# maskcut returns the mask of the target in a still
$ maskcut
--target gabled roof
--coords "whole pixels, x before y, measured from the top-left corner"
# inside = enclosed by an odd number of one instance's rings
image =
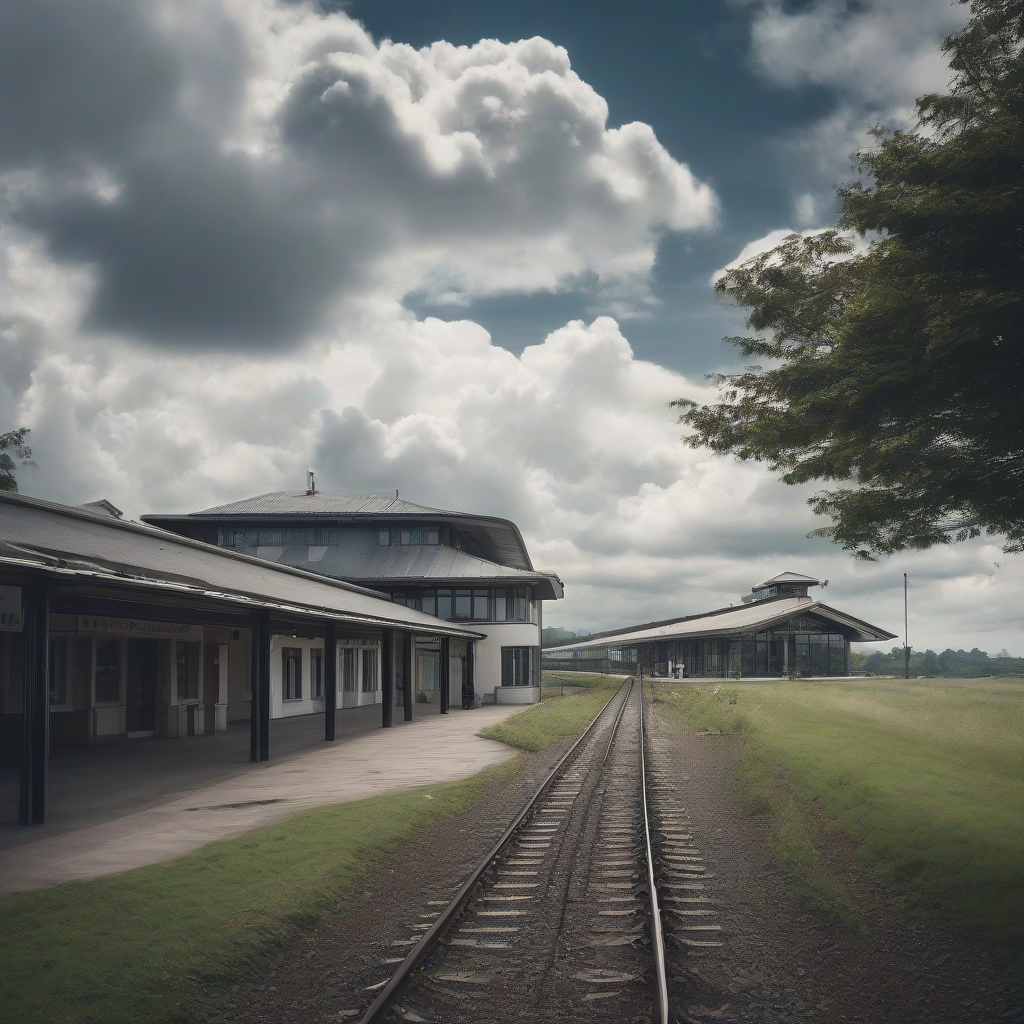
[[[373,495],[340,495],[321,492],[294,491],[290,492],[271,492],[192,513],[192,517],[265,514],[283,515],[401,515],[429,513],[435,515],[452,515],[446,511],[423,506],[399,499]]]
[[[397,604],[368,588],[252,557],[143,524],[116,519],[101,510],[75,508],[7,492],[0,492],[0,571],[42,573],[58,582],[89,582],[252,608],[267,608],[284,612],[374,627],[394,627],[476,638],[482,634]]]
[[[304,523],[394,521],[434,523],[450,522],[473,547],[472,553],[498,564],[529,571],[534,569],[519,529],[512,521],[500,518],[426,507],[396,498],[368,495],[354,496],[296,491],[292,492],[272,492],[200,511],[186,514],[152,514],[143,516],[143,521],[178,532],[187,531],[190,523],[205,522],[239,525],[256,521],[299,524]]]
[[[807,597],[788,597],[743,605],[663,622],[606,633],[578,643],[545,649],[546,654],[563,651],[597,647],[628,647],[639,643],[718,636],[733,636],[759,632],[798,616],[811,615],[837,627],[855,641],[862,642],[891,639],[896,635]]]

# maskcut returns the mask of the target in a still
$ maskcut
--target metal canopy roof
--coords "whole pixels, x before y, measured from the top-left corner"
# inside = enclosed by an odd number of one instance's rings
[[[115,519],[102,511],[76,508],[0,491],[0,569],[22,572],[35,570],[68,582],[108,583],[238,605],[277,610],[287,614],[330,619],[379,628],[403,628],[467,638],[480,638],[484,635],[394,603],[370,589],[223,549],[147,525]]]
[[[527,571],[534,569],[518,526],[502,518],[431,508],[395,498],[371,495],[355,496],[296,491],[292,492],[271,492],[193,513],[181,514],[153,514],[142,517],[145,522],[175,530],[189,522],[204,521],[238,525],[258,519],[269,522],[296,523],[331,520],[342,521],[403,520],[409,522],[451,522],[468,539],[475,549],[472,553],[490,561]]]
[[[557,599],[563,596],[562,582],[555,575],[520,570],[483,559],[446,545],[379,545],[371,530],[353,532],[343,545],[318,546],[312,545],[290,545],[256,548],[259,557],[335,578],[361,581],[371,585],[399,586],[414,584],[455,585],[469,583],[531,585],[538,588],[541,599]]]
[[[659,623],[607,633],[573,644],[544,649],[549,653],[597,647],[616,647],[631,646],[638,643],[719,636],[733,636],[758,632],[799,615],[812,614],[842,629],[850,635],[850,639],[859,642],[893,639],[896,635],[807,597],[792,597],[764,601]]]

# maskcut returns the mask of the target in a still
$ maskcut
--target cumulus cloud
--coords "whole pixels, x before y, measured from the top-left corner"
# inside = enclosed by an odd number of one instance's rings
[[[771,1],[755,5],[751,31],[751,55],[754,66],[773,83],[791,88],[809,85],[829,89],[837,99],[828,115],[788,140],[798,159],[812,164],[830,183],[849,176],[849,155],[867,141],[867,131],[877,123],[899,126],[907,124],[913,113],[915,99],[929,92],[944,92],[952,76],[946,59],[938,47],[944,37],[960,28],[968,17],[968,6],[943,0],[870,0],[852,5],[842,0],[820,0],[796,9]]]
[[[898,620],[898,586],[878,597],[880,581],[900,578],[895,566],[857,566],[825,543],[804,538],[814,523],[799,490],[784,488],[760,468],[682,446],[671,398],[712,398],[703,384],[636,357],[619,322],[650,305],[649,278],[657,247],[667,232],[706,230],[715,220],[715,197],[643,124],[609,125],[605,100],[575,74],[565,50],[543,39],[420,48],[373,39],[350,17],[268,0],[11,0],[0,11],[0,416],[7,425],[30,425],[38,467],[22,479],[28,492],[73,504],[105,496],[130,513],[198,509],[263,491],[300,487],[311,464],[323,488],[351,493],[400,490],[413,501],[511,517],[521,524],[536,563],[563,575],[568,599],[548,612],[549,621],[593,629],[725,604],[782,567],[829,575],[839,603],[885,625]],[[456,304],[482,296],[574,287],[581,281],[612,315],[565,325],[514,356],[472,321],[419,320],[401,304],[409,292]],[[980,630],[999,601],[1015,593],[979,543],[929,562],[935,609],[959,580],[978,604],[966,627]]]
[[[608,125],[606,102],[573,72],[566,51],[543,39],[456,46],[441,42],[423,49],[373,39],[346,14],[322,15],[308,7],[224,0],[102,0],[94,11],[63,0],[14,0],[2,13],[0,135],[7,216],[46,241],[51,257],[94,274],[83,326],[170,346],[268,349],[300,345],[354,294],[416,292],[450,300],[520,290],[557,290],[584,273],[595,276],[610,308],[639,311],[650,301],[647,279],[663,232],[707,228],[715,218],[715,195],[662,147],[647,124]]]

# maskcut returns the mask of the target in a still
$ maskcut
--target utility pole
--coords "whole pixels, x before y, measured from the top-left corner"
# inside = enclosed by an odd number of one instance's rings
[[[910,655],[909,638],[908,621],[908,575],[904,571],[904,594],[905,616],[905,678],[910,679]]]

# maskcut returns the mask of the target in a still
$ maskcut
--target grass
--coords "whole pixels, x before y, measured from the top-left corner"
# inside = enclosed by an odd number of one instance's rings
[[[697,727],[744,734],[749,746],[738,768],[739,794],[747,812],[771,815],[776,853],[815,901],[845,917],[857,916],[841,878],[828,869],[822,854],[830,833],[841,832],[851,840],[862,863],[906,893],[919,909],[949,917],[978,939],[1020,950],[1024,939],[1024,682],[1007,680],[858,680],[830,682],[731,683],[719,687],[659,686],[659,697]]]
[[[322,919],[366,874],[369,866],[434,821],[462,812],[510,773],[512,762],[489,769],[467,780],[308,811],[261,830],[209,845],[177,860],[108,877],[5,897],[0,904],[0,1002],[4,1024],[183,1024],[202,1020],[221,1005],[231,983],[262,955]],[[550,699],[507,720],[487,735],[508,727],[498,738],[528,750],[541,750],[557,738],[582,731],[610,697],[616,681],[581,695]]]
[[[588,685],[588,691],[579,695],[551,697],[481,731],[478,735],[503,742],[509,745],[531,752],[543,750],[561,737],[578,735],[602,709],[622,681],[612,677],[595,676],[601,683],[593,682],[575,685]]]
[[[212,844],[175,861],[104,878],[6,897],[0,903],[0,1002],[4,1024],[172,1024],[200,1020],[220,1004],[229,985],[258,956],[321,919],[365,874],[369,864],[432,821],[458,813],[507,775],[508,765],[492,768],[470,779],[437,786],[424,791],[382,796],[305,812],[262,830]]]

